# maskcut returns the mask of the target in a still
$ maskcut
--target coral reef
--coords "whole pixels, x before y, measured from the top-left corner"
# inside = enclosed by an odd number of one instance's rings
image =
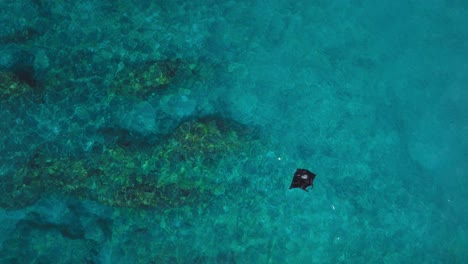
[[[224,160],[235,155],[240,157],[252,149],[260,149],[252,145],[257,143],[249,137],[250,130],[232,121],[213,117],[208,117],[181,124],[172,135],[158,145],[148,146],[145,151],[137,151],[130,146],[109,145],[103,147],[101,152],[88,155],[82,158],[53,158],[38,150],[32,157],[26,167],[20,169],[13,175],[0,178],[4,194],[0,199],[0,206],[7,208],[20,208],[33,204],[42,197],[59,192],[80,199],[91,199],[110,206],[127,207],[158,207],[163,208],[197,204],[202,205],[212,196],[224,193],[227,179],[222,175]],[[220,182],[219,177],[224,177]]]
[[[165,89],[175,76],[177,72],[182,66],[181,60],[164,60],[166,61],[148,62],[136,67],[125,67],[117,72],[111,89],[111,93],[126,96],[131,95],[144,98],[158,90]]]
[[[0,100],[8,100],[17,98],[25,96],[28,93],[32,92],[32,88],[26,83],[21,81],[13,72],[7,71],[0,71]]]
[[[134,65],[125,67],[123,63],[119,64],[117,71],[110,89],[110,94],[114,95],[133,96],[144,99],[154,93],[161,93],[172,84],[182,82],[186,85],[190,86],[187,82],[199,80],[206,80],[212,77],[214,69],[208,63],[200,61],[193,61],[178,59],[166,59],[162,60],[145,62],[139,65]]]

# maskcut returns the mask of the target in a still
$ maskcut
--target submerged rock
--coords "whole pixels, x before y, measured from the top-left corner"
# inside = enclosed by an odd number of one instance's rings
[[[6,71],[0,71],[0,99],[7,99],[7,100],[23,96],[31,92],[32,88],[26,83],[21,81],[14,73]]]
[[[227,165],[244,159],[253,152],[262,152],[262,145],[254,139],[252,130],[232,121],[215,117],[207,117],[181,124],[167,139],[156,145],[146,144],[146,149],[122,147],[114,143],[102,147],[100,152],[94,152],[80,158],[50,157],[38,150],[31,158],[27,166],[19,170],[13,175],[7,175],[0,178],[2,184],[6,191],[0,198],[0,206],[6,208],[22,208],[33,204],[43,197],[57,193],[74,197],[80,199],[93,200],[105,205],[121,207],[152,207],[169,208],[190,205],[206,206],[211,197],[223,194],[237,178],[224,174]],[[144,104],[139,110],[148,109]]]

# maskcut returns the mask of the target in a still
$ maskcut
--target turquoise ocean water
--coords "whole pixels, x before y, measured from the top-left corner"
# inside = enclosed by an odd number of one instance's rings
[[[394,1],[326,1],[206,0],[184,1],[102,1],[2,0],[0,10],[0,263],[395,263],[468,263],[468,2],[460,0]],[[313,190],[289,189],[296,168],[305,168],[317,174]]]

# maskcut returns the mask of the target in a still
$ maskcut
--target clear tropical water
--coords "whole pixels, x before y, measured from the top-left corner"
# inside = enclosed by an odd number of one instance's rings
[[[97,1],[4,0],[0,2],[0,215],[0,263],[468,263],[468,89],[468,2],[453,0],[407,1],[213,1]],[[313,190],[288,189],[295,169],[303,167],[317,174]]]

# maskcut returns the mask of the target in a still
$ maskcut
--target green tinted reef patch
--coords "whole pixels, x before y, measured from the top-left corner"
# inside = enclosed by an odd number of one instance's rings
[[[240,132],[233,129],[233,121],[231,125],[222,119],[212,118],[208,118],[199,121],[182,123],[172,135],[165,148],[161,153],[165,153],[165,156],[171,160],[184,160],[193,161],[194,158],[198,159],[206,165],[229,156],[234,152],[241,149],[243,141],[239,134]]]
[[[19,170],[13,175],[0,178],[0,183],[4,193],[0,198],[0,205],[4,208],[20,208],[33,204],[41,198],[50,194],[59,193],[82,199],[94,200],[109,206],[138,208],[153,207],[170,208],[191,205],[205,206],[212,196],[224,194],[228,184],[236,179],[227,179],[225,175],[227,160],[243,160],[252,149],[260,149],[256,141],[249,137],[252,132],[247,128],[232,121],[213,117],[182,123],[174,133],[160,143],[142,152],[132,148],[125,148],[116,144],[102,147],[102,151],[80,158],[49,157],[38,150],[32,157],[27,166]]]
[[[117,72],[110,90],[110,94],[129,96],[129,95],[144,98],[154,93],[159,93],[163,91],[171,85],[176,84],[185,83],[191,80],[205,80],[211,77],[214,70],[207,64],[200,62],[191,62],[180,59],[167,59],[165,60],[145,62],[139,65],[135,65],[126,67],[120,64],[121,68]]]
[[[149,62],[135,68],[131,67],[126,67],[117,73],[111,89],[111,93],[119,95],[130,95],[143,97],[144,96],[152,93],[159,89],[164,89],[168,85],[175,74],[178,64],[179,63]]]
[[[162,173],[157,182],[159,186],[177,185],[185,187],[191,187],[195,186],[205,192],[214,192],[218,194],[224,193],[227,187],[226,182],[232,183],[236,180],[226,178],[227,173],[227,164],[232,164],[232,162],[244,160],[247,155],[254,149],[260,149],[256,141],[248,138],[246,134],[254,134],[247,128],[229,120],[214,117],[210,117],[190,122],[183,123],[177,129],[166,141],[167,142],[154,151],[152,161],[157,161],[156,167],[159,167]]]
[[[0,71],[0,100],[9,99],[14,99],[23,96],[28,93],[32,91],[32,87],[25,83],[20,80],[14,73],[7,71]]]

